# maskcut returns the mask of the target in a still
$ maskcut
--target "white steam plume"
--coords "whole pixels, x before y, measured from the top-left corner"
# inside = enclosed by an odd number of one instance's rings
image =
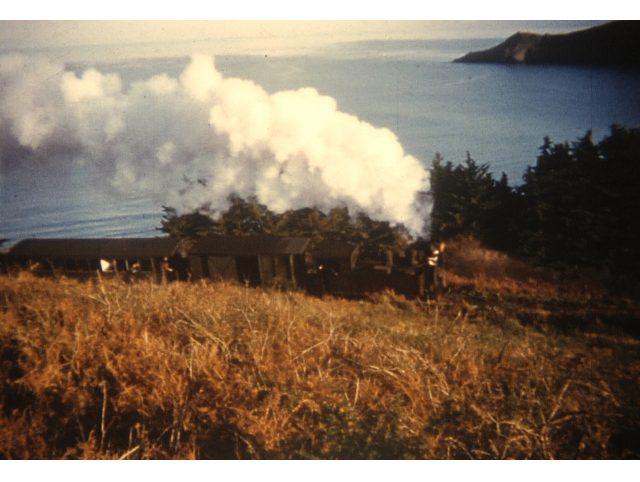
[[[184,213],[207,204],[219,212],[227,207],[230,193],[245,197],[252,195],[276,212],[310,206],[326,210],[338,205],[347,206],[351,212],[362,211],[374,219],[403,224],[415,233],[421,233],[430,208],[419,203],[419,193],[429,188],[428,173],[417,159],[405,153],[396,136],[388,129],[375,127],[339,110],[334,99],[307,88],[270,94],[252,81],[223,77],[209,56],[195,55],[178,79],[161,74],[144,81],[134,82],[125,91],[119,76],[88,69],[79,76],[60,65],[41,58],[8,55],[0,57],[0,164],[26,162],[30,159],[55,159],[59,162],[78,162],[99,171],[115,190],[146,195],[176,207]],[[184,177],[208,180],[185,189]]]

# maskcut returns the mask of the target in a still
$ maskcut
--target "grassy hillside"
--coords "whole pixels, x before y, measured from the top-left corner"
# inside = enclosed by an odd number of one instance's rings
[[[386,292],[365,301],[313,298],[300,293],[254,290],[231,284],[127,284],[114,280],[99,282],[39,279],[27,274],[0,278],[0,458],[615,458],[640,456],[640,387],[640,342],[633,334],[639,308],[634,300],[614,299],[598,288],[563,283],[468,243],[453,247],[448,261],[450,292],[437,300],[409,301]]]

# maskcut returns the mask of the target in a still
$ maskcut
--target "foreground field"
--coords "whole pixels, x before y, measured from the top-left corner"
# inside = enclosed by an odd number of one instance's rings
[[[553,289],[524,287],[521,291],[472,283],[471,274],[451,274],[452,292],[435,301],[408,301],[386,292],[366,301],[312,298],[303,294],[261,291],[228,284],[126,284],[116,280],[84,283],[68,279],[48,280],[25,274],[0,279],[0,457],[5,458],[591,458],[640,458],[640,342],[626,329],[637,313],[634,302],[574,295],[561,298]],[[606,324],[618,317],[628,320],[624,326]]]

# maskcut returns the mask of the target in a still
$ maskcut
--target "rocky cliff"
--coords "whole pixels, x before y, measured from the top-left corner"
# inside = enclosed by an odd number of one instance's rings
[[[475,63],[550,64],[607,65],[631,65],[640,66],[640,21],[615,21],[588,29],[565,34],[552,35],[518,32],[497,46],[483,51],[471,52],[455,60],[455,62]]]

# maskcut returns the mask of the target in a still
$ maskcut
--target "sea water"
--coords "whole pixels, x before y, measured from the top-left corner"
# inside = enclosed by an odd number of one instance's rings
[[[640,70],[632,69],[567,66],[531,66],[452,63],[453,59],[468,51],[495,45],[500,39],[356,42],[337,45],[315,53],[290,57],[254,56],[217,56],[216,67],[226,76],[252,80],[270,92],[309,87],[335,99],[339,109],[375,126],[388,128],[397,135],[406,152],[419,159],[428,168],[437,152],[452,163],[464,162],[468,154],[479,164],[488,164],[498,178],[504,171],[512,185],[519,184],[527,166],[534,165],[545,135],[555,142],[574,141],[591,129],[595,142],[605,137],[613,123],[628,127],[640,127]],[[162,213],[161,202],[141,197],[134,192],[115,197],[96,187],[97,179],[89,179],[80,167],[62,169],[56,166],[22,165],[9,171],[4,166],[0,178],[0,238],[10,238],[10,243],[28,237],[126,237],[158,235]],[[104,72],[119,73],[124,85],[162,73],[177,77],[190,60],[186,57],[72,65],[67,66],[78,73],[92,65]]]

